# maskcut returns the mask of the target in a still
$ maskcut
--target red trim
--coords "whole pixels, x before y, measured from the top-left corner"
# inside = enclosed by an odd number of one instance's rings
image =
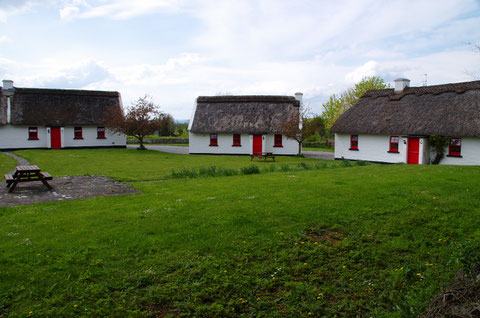
[[[390,136],[390,143],[389,152],[394,153],[398,153],[399,151],[399,136]]]
[[[218,146],[218,135],[216,134],[210,134],[210,146]]]
[[[241,146],[241,134],[233,134],[233,146]]]
[[[28,130],[28,140],[38,140],[38,127],[29,127]]]
[[[282,137],[282,135],[280,134],[275,134],[274,137],[274,147],[283,147],[282,142],[283,142]]]
[[[460,138],[451,138],[449,145],[449,154],[447,155],[451,156],[460,157],[461,155],[461,149],[462,139]]]
[[[106,139],[105,134],[105,127],[97,127],[97,139]]]
[[[74,139],[83,139],[83,131],[82,127],[78,126],[76,127],[74,127]]]
[[[351,141],[350,139],[351,143],[349,151],[350,150],[358,150],[358,135],[351,135]]]

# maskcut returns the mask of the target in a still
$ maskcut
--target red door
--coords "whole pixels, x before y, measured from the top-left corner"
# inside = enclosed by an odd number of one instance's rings
[[[60,149],[61,147],[61,131],[59,127],[54,127],[56,128],[51,128],[51,148],[54,149]]]
[[[253,138],[253,154],[257,153],[261,153],[262,151],[262,135],[254,135]]]
[[[407,158],[407,164],[418,164],[419,162],[419,138],[408,138],[408,147],[407,153],[408,151]]]

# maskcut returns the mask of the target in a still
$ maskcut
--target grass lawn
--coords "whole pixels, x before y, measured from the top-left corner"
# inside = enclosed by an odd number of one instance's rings
[[[14,153],[37,165],[44,171],[48,172],[54,176],[79,175],[105,175],[124,181],[147,180],[158,180],[166,178],[171,174],[172,169],[209,167],[213,165],[224,168],[239,168],[254,165],[260,167],[265,167],[287,165],[297,165],[302,162],[307,163],[318,163],[318,159],[311,159],[295,157],[276,156],[276,162],[268,161],[251,160],[250,156],[193,155],[173,154],[150,150],[140,151],[133,149],[81,149],[77,150],[26,150],[18,151]]]
[[[334,148],[331,148],[323,146],[317,146],[315,147],[302,147],[302,150],[313,151],[323,151],[334,152]]]
[[[17,161],[14,159],[0,152],[0,172],[3,177],[3,174],[7,173],[13,170],[17,164]]]
[[[480,167],[377,165],[346,167],[339,168],[265,173],[249,175],[131,183],[144,194],[51,203],[0,209],[0,316],[156,316],[241,317],[353,317],[414,317],[423,311],[432,297],[443,288],[460,268],[467,268],[480,259]],[[55,174],[68,173],[64,165],[71,159],[74,171],[142,180],[150,174],[166,174],[168,170],[154,170],[149,166],[158,159],[159,165],[195,165],[214,160],[216,165],[235,165],[235,157],[213,157],[191,156],[198,161],[189,161],[188,156],[132,151],[91,151],[36,151],[16,152]],[[302,158],[284,158],[293,164]],[[102,164],[91,163],[102,158]],[[74,166],[82,163],[83,170]],[[129,164],[119,165],[125,159]]]

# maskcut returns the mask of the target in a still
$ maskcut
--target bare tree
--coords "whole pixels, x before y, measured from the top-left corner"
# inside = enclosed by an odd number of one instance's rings
[[[129,136],[133,136],[138,139],[140,145],[137,149],[141,150],[145,149],[143,142],[145,136],[153,134],[156,131],[160,129],[161,125],[160,117],[161,113],[158,106],[153,103],[148,95],[145,96],[132,103],[129,109],[125,112],[117,112],[108,114],[105,119],[105,125],[114,132],[123,133]]]
[[[291,118],[283,123],[281,130],[282,134],[289,138],[296,140],[298,143],[298,155],[301,155],[301,150],[303,141],[308,137],[314,134],[317,129],[317,122],[307,117],[310,115],[310,108],[302,106],[300,107],[299,116]],[[323,128],[323,122],[322,125]]]

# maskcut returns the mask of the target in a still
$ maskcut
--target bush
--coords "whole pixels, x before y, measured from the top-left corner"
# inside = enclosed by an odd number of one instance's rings
[[[342,160],[343,165],[346,167],[352,167],[351,163],[349,162],[351,161],[346,160]]]
[[[194,169],[192,169],[184,168],[177,171],[178,170],[172,170],[171,173],[171,177],[174,178],[194,178],[198,177],[198,174],[196,170]]]
[[[312,168],[312,166],[304,162],[302,162],[298,164],[298,168],[306,170],[311,170]]]
[[[214,165],[207,167],[201,167],[199,170],[199,174],[202,176],[212,176],[212,177],[217,175],[217,167]]]
[[[292,169],[289,165],[285,164],[282,164],[281,166],[281,170],[284,171],[291,171]]]
[[[356,165],[359,166],[365,166],[367,163],[366,162],[362,160],[358,160],[357,162],[356,160]]]

